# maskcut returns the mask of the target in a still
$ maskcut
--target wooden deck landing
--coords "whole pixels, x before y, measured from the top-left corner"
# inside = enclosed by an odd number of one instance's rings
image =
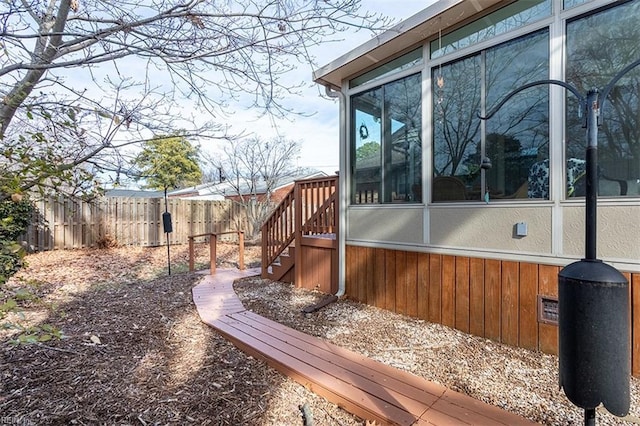
[[[203,321],[216,329],[246,353],[265,361],[274,368],[297,381],[312,391],[364,419],[377,421],[383,424],[418,425],[527,425],[534,424],[518,416],[430,382],[411,374],[391,367],[317,338],[305,334],[245,310],[232,288],[233,280],[244,276],[257,275],[259,271],[218,270],[214,276],[208,275],[193,290],[194,302]]]

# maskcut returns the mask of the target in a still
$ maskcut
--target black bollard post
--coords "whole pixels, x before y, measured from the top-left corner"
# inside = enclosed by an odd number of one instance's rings
[[[596,408],[601,402],[613,415],[622,416],[628,414],[630,403],[629,285],[627,280],[619,271],[597,259],[596,242],[598,177],[597,172],[597,147],[599,103],[598,91],[594,89],[588,93],[585,105],[587,121],[585,233],[585,258],[566,266],[559,274],[558,288],[559,314],[559,377],[560,385],[571,402],[585,410],[585,425],[596,426]]]

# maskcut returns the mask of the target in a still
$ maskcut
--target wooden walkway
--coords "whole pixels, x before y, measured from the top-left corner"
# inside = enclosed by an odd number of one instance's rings
[[[236,278],[260,274],[258,270],[239,271],[218,269],[214,276],[208,275],[193,290],[194,302],[203,321],[214,328],[246,353],[263,360],[280,372],[292,378],[312,391],[363,419],[376,421],[382,424],[419,425],[528,425],[534,424],[521,417],[405,372],[386,365],[314,337],[307,335],[246,310],[234,292],[232,284]]]

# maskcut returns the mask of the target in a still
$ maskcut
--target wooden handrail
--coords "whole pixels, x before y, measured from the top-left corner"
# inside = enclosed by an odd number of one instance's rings
[[[294,195],[292,190],[287,194],[262,226],[262,264],[264,269],[271,264],[293,240],[294,236]]]
[[[289,245],[303,234],[309,235],[331,233],[337,233],[337,217],[338,213],[337,198],[337,176],[332,176],[296,181],[294,187],[283,199],[263,225],[262,230],[262,263],[263,273]]]
[[[244,259],[244,231],[225,231],[227,232],[207,233],[188,236],[189,246],[189,271],[192,272],[195,270],[195,265],[194,238],[208,236],[210,237],[210,274],[212,275],[216,269],[216,256],[217,236],[220,235],[231,234],[235,233],[238,234],[239,254],[239,270],[245,270]]]
[[[302,227],[302,232],[308,235],[317,234],[335,233],[335,229],[336,225],[335,221],[336,217],[335,212],[336,207],[335,204],[337,199],[335,191],[307,220]]]

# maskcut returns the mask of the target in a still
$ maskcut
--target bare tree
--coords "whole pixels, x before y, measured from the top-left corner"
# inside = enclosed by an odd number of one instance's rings
[[[220,193],[232,199],[244,207],[247,215],[247,222],[249,226],[247,233],[250,239],[256,237],[262,224],[273,208],[273,195],[275,190],[289,178],[299,175],[300,171],[296,169],[295,162],[300,148],[298,142],[280,137],[266,141],[256,137],[242,139],[236,143],[229,143],[222,152],[215,156],[209,156],[208,161],[215,172],[226,179],[219,185]]]
[[[380,16],[359,11],[359,0],[231,0],[221,1],[189,0],[182,2],[174,0],[4,0],[0,6],[0,136],[5,144],[39,153],[43,145],[53,149],[66,142],[64,149],[56,151],[57,168],[48,170],[41,176],[33,176],[29,182],[46,182],[64,170],[72,169],[81,164],[88,170],[103,166],[119,175],[127,163],[122,147],[148,139],[155,134],[170,134],[179,131],[186,136],[196,134],[202,137],[228,138],[232,136],[223,122],[231,102],[238,101],[276,115],[290,113],[282,101],[285,95],[295,92],[299,84],[283,77],[289,70],[314,63],[309,48],[329,40],[347,27],[367,28],[373,31],[387,27],[389,22]],[[26,147],[20,135],[41,140]],[[18,163],[8,160],[7,171],[18,167]],[[80,150],[73,142],[82,131]],[[194,112],[190,118],[184,113],[185,107]],[[103,159],[86,164],[101,154]],[[169,88],[160,81],[170,81]]]

